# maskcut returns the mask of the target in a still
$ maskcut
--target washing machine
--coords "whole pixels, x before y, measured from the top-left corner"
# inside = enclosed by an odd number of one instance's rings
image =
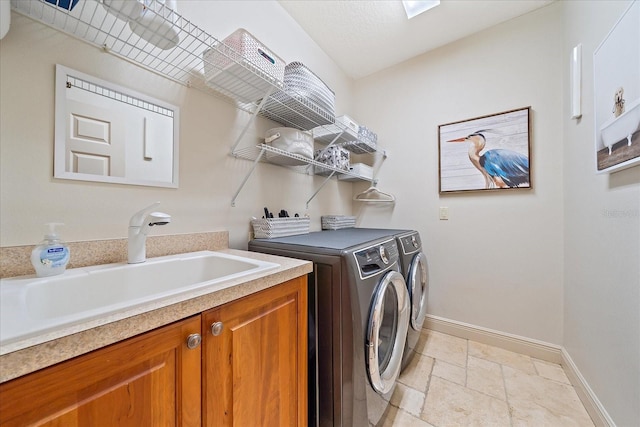
[[[415,354],[414,350],[421,333],[426,315],[428,295],[428,271],[427,260],[422,250],[422,246],[419,232],[414,231],[400,233],[396,235],[399,252],[399,256],[401,267],[409,293],[411,305],[411,313],[406,344],[401,369],[404,370]]]
[[[309,329],[309,426],[367,427],[371,424],[377,424],[387,409],[400,372],[410,319],[410,301],[405,281],[400,269],[400,262],[396,237],[376,230],[369,232],[351,229],[318,232],[272,239],[257,239],[249,242],[249,250],[313,261],[314,271],[308,275]]]
[[[407,367],[415,354],[414,350],[421,333],[426,316],[428,293],[428,269],[426,257],[422,250],[421,238],[418,231],[407,229],[387,229],[353,228],[345,230],[337,230],[356,238],[361,235],[363,239],[378,238],[392,236],[396,237],[399,252],[400,270],[405,279],[410,299],[411,314],[401,371]]]

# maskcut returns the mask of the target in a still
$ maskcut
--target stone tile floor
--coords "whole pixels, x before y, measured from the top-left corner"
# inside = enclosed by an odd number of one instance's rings
[[[473,426],[494,427],[544,426],[553,427],[575,426],[589,427],[594,425],[560,365],[551,363],[488,345],[424,329],[416,347],[416,354],[411,363],[401,375],[391,399],[391,406],[378,426],[425,427]]]

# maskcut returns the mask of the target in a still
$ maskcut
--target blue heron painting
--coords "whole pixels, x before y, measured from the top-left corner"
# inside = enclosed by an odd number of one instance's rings
[[[440,192],[453,191],[526,188],[530,188],[529,133],[528,108],[440,126]]]
[[[514,151],[506,149],[496,149],[488,150],[481,154],[480,153],[485,147],[486,143],[486,139],[482,131],[477,131],[465,137],[446,141],[449,142],[470,142],[468,155],[471,162],[480,172],[483,176],[485,180],[485,188],[514,188],[523,185],[529,184],[529,159],[524,155]]]

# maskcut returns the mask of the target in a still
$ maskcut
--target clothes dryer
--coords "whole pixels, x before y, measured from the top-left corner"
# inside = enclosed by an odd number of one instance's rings
[[[322,426],[363,427],[378,423],[387,408],[399,374],[409,326],[410,304],[406,284],[400,270],[397,242],[392,234],[382,238],[379,231],[365,232],[345,229],[272,239],[258,239],[250,241],[248,250],[308,260],[314,262],[314,270],[309,276],[309,426]]]
[[[422,250],[422,246],[419,232],[415,231],[410,231],[396,235],[400,256],[400,262],[410,298],[411,304],[411,311],[410,324],[408,330],[408,334],[402,364],[402,370],[404,370],[414,356],[414,350],[421,333],[422,328],[426,317],[428,296],[428,272],[427,259]]]

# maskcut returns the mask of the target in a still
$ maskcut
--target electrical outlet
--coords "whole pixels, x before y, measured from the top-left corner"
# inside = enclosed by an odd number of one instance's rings
[[[440,207],[439,210],[439,219],[442,220],[448,220],[449,218],[449,208],[447,207]]]

